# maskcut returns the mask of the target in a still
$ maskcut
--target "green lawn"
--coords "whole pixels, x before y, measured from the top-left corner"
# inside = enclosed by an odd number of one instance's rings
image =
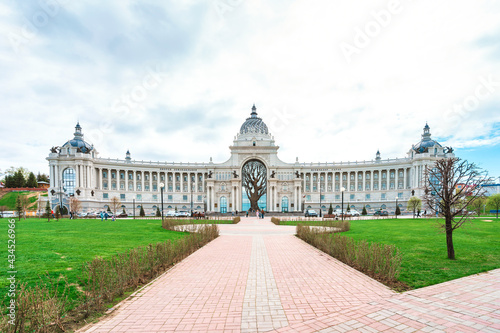
[[[343,234],[356,239],[363,239],[374,242],[396,245],[402,252],[403,256],[401,272],[399,279],[414,288],[418,288],[490,270],[500,268],[500,219],[490,218],[480,218],[454,232],[453,237],[456,260],[447,260],[447,253],[445,235],[438,226],[436,219],[398,219],[356,220],[351,221],[351,230]]]
[[[161,220],[129,220],[103,221],[92,219],[81,219],[73,220],[65,219],[46,221],[48,220],[30,219],[18,221],[16,220],[16,262],[17,276],[18,282],[33,285],[41,280],[37,277],[48,272],[51,277],[67,276],[69,283],[77,283],[82,264],[91,260],[96,256],[109,257],[119,252],[124,252],[129,249],[183,237],[186,233],[165,230],[161,226]],[[0,243],[4,244],[2,252],[2,265],[1,269],[4,273],[8,270],[7,253],[6,247],[8,237],[7,224],[8,218],[0,219]],[[0,288],[4,289],[7,284],[4,274],[0,284]]]
[[[447,260],[446,236],[439,227],[436,219],[418,219],[404,218],[394,219],[378,218],[371,220],[351,220],[351,230],[342,234],[355,239],[387,244],[394,244],[400,249],[403,255],[402,265],[399,280],[414,288],[419,288],[498,268],[500,268],[500,220],[490,216],[475,218],[471,222],[453,233],[453,237],[456,260]],[[282,221],[280,225],[321,225],[321,221]]]

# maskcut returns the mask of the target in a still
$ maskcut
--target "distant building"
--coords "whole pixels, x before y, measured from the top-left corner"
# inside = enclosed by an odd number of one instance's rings
[[[311,208],[327,211],[330,203],[336,208],[341,208],[342,187],[344,190],[344,209],[349,204],[351,208],[361,210],[365,205],[368,210],[385,209],[395,211],[396,199],[402,210],[412,195],[423,197],[424,168],[440,158],[454,156],[452,149],[442,146],[431,138],[430,127],[426,124],[419,142],[408,150],[405,157],[393,159],[382,159],[380,152],[376,152],[374,160],[357,162],[300,163],[298,159],[291,163],[280,160],[278,156],[279,148],[265,123],[257,114],[253,105],[250,116],[245,120],[230,147],[230,155],[227,161],[222,163],[207,162],[203,163],[150,162],[132,160],[128,150],[122,160],[99,157],[96,148],[84,140],[81,125],[76,124],[74,136],[60,147],[53,147],[48,157],[50,172],[49,198],[53,208],[61,202],[68,207],[70,196],[78,197],[84,211],[106,210],[112,197],[119,197],[123,208],[130,214],[134,201],[137,209],[142,205],[147,214],[153,214],[160,205],[160,185],[164,184],[164,208],[225,213],[250,209],[250,201],[243,180],[247,163],[256,163],[266,170],[263,184],[266,190],[258,201],[259,208],[272,212],[296,212]]]

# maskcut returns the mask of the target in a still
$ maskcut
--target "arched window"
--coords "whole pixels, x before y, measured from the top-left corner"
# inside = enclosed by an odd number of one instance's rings
[[[70,195],[74,195],[75,189],[75,183],[76,177],[75,172],[73,168],[65,168],[63,172],[63,181],[62,179],[63,185],[63,190],[66,194]]]
[[[384,203],[381,207],[381,209],[386,209],[386,205]]]
[[[223,213],[227,213],[227,198],[223,196],[223,197],[220,198],[220,212]]]
[[[288,212],[289,201],[287,196],[284,196],[282,199],[281,208],[282,206],[282,212]]]

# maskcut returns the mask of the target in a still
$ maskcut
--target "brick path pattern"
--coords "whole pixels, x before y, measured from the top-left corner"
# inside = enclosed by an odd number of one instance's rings
[[[393,292],[385,286],[294,237],[295,226],[274,226],[269,220],[248,217],[235,225],[220,225],[221,236],[190,256],[148,285],[118,305],[116,310],[96,323],[82,328],[81,332],[316,332],[500,332],[500,269],[400,294]]]

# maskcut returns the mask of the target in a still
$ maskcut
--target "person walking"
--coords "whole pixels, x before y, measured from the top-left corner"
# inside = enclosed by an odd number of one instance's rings
[[[103,221],[104,215],[105,214],[101,211],[100,213],[101,221]]]

